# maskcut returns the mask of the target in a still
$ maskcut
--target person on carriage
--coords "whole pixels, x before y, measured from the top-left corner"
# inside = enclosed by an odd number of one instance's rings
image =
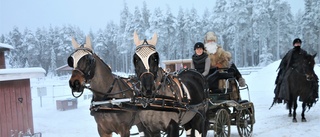
[[[191,69],[195,69],[199,72],[204,76],[206,77],[209,73],[210,67],[210,60],[207,53],[204,52],[205,50],[204,44],[201,42],[197,42],[194,46],[194,50],[195,52],[192,57],[191,68]]]
[[[241,87],[245,87],[246,85],[245,79],[242,76],[240,72],[237,68],[235,64],[232,62],[231,61],[232,57],[230,52],[224,50],[221,46],[217,44],[217,37],[214,32],[209,31],[209,32],[206,33],[204,40],[206,52],[209,56],[211,63],[211,67],[209,74],[211,74],[215,72],[218,68],[229,68],[229,70],[233,72],[235,77],[239,83],[240,88]]]
[[[283,88],[286,90],[280,90],[281,85],[282,86],[287,87],[284,85],[287,85],[286,77],[288,77],[291,69],[289,68],[297,68],[298,64],[299,66],[303,60],[303,57],[308,54],[305,50],[301,48],[301,46],[302,42],[300,38],[297,38],[293,40],[293,49],[289,50],[282,59],[280,64],[278,68],[278,73],[277,77],[275,81],[276,86],[274,92],[275,95],[274,102],[281,103],[283,99],[284,100],[289,100],[288,97],[289,99],[288,93],[286,88]],[[315,82],[319,83],[318,82],[318,78],[316,74],[314,73],[315,78]],[[315,95],[316,97],[314,98],[318,98],[318,91],[316,91]]]

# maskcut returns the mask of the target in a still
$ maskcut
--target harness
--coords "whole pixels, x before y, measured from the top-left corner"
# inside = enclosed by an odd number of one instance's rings
[[[68,59],[68,65],[76,68],[73,70],[80,72],[85,77],[85,81],[86,85],[85,84],[83,88],[91,90],[93,93],[98,94],[104,96],[101,98],[105,101],[94,101],[94,98],[92,99],[91,104],[90,110],[98,111],[99,110],[123,110],[123,104],[133,102],[131,101],[135,99],[129,98],[125,98],[126,97],[126,93],[124,92],[130,91],[137,92],[137,91],[129,86],[125,86],[128,88],[124,89],[120,86],[122,85],[128,85],[128,83],[127,83],[119,77],[115,75],[113,75],[113,81],[109,87],[108,88],[106,92],[91,88],[90,84],[89,84],[94,75],[95,65],[95,61],[94,62],[89,64],[90,66],[89,65],[90,70],[88,72],[84,72],[84,71],[77,68],[78,61],[83,57],[87,55],[93,56],[91,60],[95,60],[95,59],[95,55],[97,57],[92,51],[91,49],[81,47],[76,50],[76,51],[72,53]],[[118,99],[114,98],[110,98],[109,96],[117,95],[121,93],[124,98],[122,98]],[[83,93],[84,91],[81,92],[80,95],[76,96],[72,90],[72,95],[76,98],[80,97]],[[113,92],[116,84],[117,84],[120,90],[115,92]],[[133,83],[129,83],[133,85],[136,84],[131,81],[127,81]],[[102,61],[108,68],[109,66],[107,65]]]

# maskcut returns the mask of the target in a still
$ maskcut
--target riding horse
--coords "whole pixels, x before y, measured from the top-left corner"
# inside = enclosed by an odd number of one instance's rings
[[[288,69],[285,73],[283,79],[284,77],[283,82],[280,86],[280,92],[278,97],[280,97],[285,100],[285,103],[287,103],[287,107],[289,110],[289,117],[293,116],[293,122],[297,122],[296,117],[297,99],[302,102],[302,111],[301,116],[302,116],[301,120],[302,122],[306,122],[305,114],[304,113],[307,107],[310,109],[314,103],[318,100],[318,78],[315,73],[313,69],[315,64],[315,60],[314,59],[316,55],[317,54],[313,55],[307,54],[303,56],[301,60],[301,64],[297,65],[297,67]],[[292,111],[293,108],[293,113]]]
[[[135,69],[135,73],[140,81],[141,103],[145,102],[145,106],[146,110],[140,110],[139,115],[140,120],[147,130],[144,131],[147,136],[156,136],[161,131],[165,131],[169,137],[175,137],[179,136],[179,125],[187,125],[184,127],[195,129],[203,135],[201,136],[206,136],[205,124],[206,118],[205,118],[208,105],[207,99],[205,79],[200,73],[190,70],[185,70],[175,75],[167,73],[158,67],[159,63],[159,55],[155,48],[157,37],[156,33],[151,40],[147,40],[141,41],[135,31],[134,36],[134,42],[137,47],[133,58]]]
[[[122,109],[128,103],[134,95],[131,83],[124,79],[116,75],[112,74],[110,67],[103,62],[93,51],[91,45],[90,37],[87,36],[85,44],[79,45],[72,37],[72,45],[74,46],[75,50],[68,59],[68,65],[73,68],[72,75],[69,81],[69,85],[72,90],[73,96],[75,91],[81,93],[78,97],[82,94],[85,88],[90,89],[93,93],[93,97],[91,107],[91,115],[94,116],[95,120],[97,124],[99,135],[102,137],[111,137],[113,132],[121,135],[121,137],[130,137],[130,130],[131,126],[138,123],[136,118],[137,112],[134,108],[130,109]]]

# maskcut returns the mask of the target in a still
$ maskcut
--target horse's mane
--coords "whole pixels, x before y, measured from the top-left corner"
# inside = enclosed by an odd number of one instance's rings
[[[179,79],[186,85],[190,93],[190,97],[197,96],[196,98],[194,97],[191,103],[193,103],[198,102],[198,103],[202,101],[203,97],[207,97],[207,93],[205,93],[205,91],[208,87],[206,80],[203,75],[194,69],[183,69],[179,71],[178,74]],[[200,95],[199,92],[202,93],[203,93],[201,98],[199,95]]]
[[[113,74],[111,68],[111,67],[102,60],[97,54],[94,53],[92,54],[96,60],[101,62],[101,64],[103,64],[106,69],[112,73],[114,77],[115,76],[118,76],[114,74]]]
[[[103,64],[104,64],[103,68],[104,66],[107,70],[109,72],[113,74],[111,75],[115,78],[118,78],[127,82],[130,81],[136,81],[136,79],[132,78],[128,78],[117,75],[113,73],[112,72],[112,71],[111,67],[102,60],[99,56],[94,53],[95,54],[92,54],[96,60],[100,61],[102,65]]]

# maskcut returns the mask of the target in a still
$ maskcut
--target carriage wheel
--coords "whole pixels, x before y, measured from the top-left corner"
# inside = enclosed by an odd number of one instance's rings
[[[230,117],[228,111],[224,109],[220,109],[216,112],[214,128],[215,134],[214,136],[217,137],[229,137],[230,135]]]
[[[237,126],[238,132],[241,137],[250,137],[252,136],[253,126],[254,122],[253,124],[253,114],[248,110],[250,109],[244,109],[240,111],[239,112],[236,119]]]

